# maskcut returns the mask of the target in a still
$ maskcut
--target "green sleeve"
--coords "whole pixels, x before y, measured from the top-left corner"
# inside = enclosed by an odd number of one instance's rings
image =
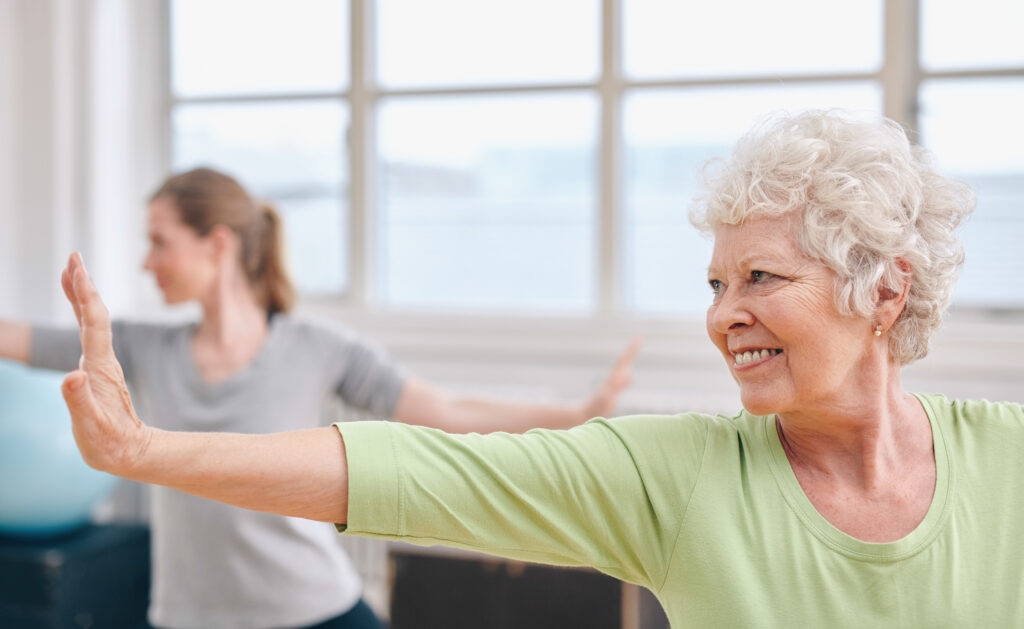
[[[451,435],[432,429],[385,422],[361,422],[336,424],[345,442],[349,472],[349,506],[347,532],[426,545],[438,544],[481,551],[516,559],[563,565],[588,565],[621,579],[657,589],[663,581],[689,496],[697,478],[706,437],[706,426],[685,417],[636,417],[611,420],[598,419],[568,431],[535,430],[525,434]]]

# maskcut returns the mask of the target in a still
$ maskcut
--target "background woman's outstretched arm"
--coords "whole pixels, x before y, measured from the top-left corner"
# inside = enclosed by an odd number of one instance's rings
[[[24,323],[8,321],[0,321],[0,357],[25,363],[30,360],[32,333],[31,327]]]

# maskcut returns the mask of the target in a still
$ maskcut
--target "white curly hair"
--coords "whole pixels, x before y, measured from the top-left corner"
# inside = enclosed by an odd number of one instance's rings
[[[898,292],[909,276],[909,292],[906,305],[889,332],[889,352],[901,366],[926,356],[931,334],[940,324],[965,256],[955,228],[975,207],[974,195],[967,183],[937,173],[927,152],[912,145],[902,127],[887,118],[869,120],[836,110],[820,111],[775,115],[765,120],[738,142],[729,161],[713,160],[704,167],[705,194],[697,198],[689,219],[702,232],[713,234],[719,225],[740,223],[749,218],[801,212],[799,244],[806,253],[837,273],[836,305],[841,313],[873,317],[878,287]]]

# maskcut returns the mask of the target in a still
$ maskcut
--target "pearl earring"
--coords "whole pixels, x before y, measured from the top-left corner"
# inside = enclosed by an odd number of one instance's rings
[[[875,326],[874,335],[879,338],[882,334],[882,332],[883,326],[880,324]]]

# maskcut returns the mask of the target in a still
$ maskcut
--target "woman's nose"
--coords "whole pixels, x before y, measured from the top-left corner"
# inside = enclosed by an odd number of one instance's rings
[[[754,321],[754,317],[746,300],[734,289],[722,288],[715,302],[711,307],[708,314],[709,324],[714,331],[720,334],[726,334],[740,327],[752,325]]]

